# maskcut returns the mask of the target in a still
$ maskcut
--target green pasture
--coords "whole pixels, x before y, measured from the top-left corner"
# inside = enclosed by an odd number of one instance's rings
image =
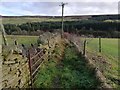
[[[102,54],[106,56],[111,59],[118,60],[118,39],[112,39],[106,38],[102,38],[101,40]],[[99,39],[98,38],[95,38],[91,39],[87,39],[87,43],[88,41],[87,46],[88,51],[89,49],[97,52],[99,51]]]
[[[32,43],[33,44],[37,43],[38,36],[27,36],[23,35],[25,36],[19,35],[6,35],[6,37],[8,45],[13,45],[15,40],[18,42],[18,45],[25,44],[26,45],[30,45]]]
[[[95,55],[99,55],[103,56],[103,59],[104,57],[107,61],[108,62],[110,63],[112,67],[111,69],[106,67],[107,68],[104,73],[104,74],[108,79],[108,83],[114,87],[118,86],[117,85],[118,75],[119,77],[118,70],[119,70],[118,65],[120,64],[118,60],[118,39],[105,38],[101,38],[101,43],[102,51],[103,52],[99,53],[99,39],[97,38],[87,38],[87,46],[86,44],[87,48],[87,51],[90,52],[95,53]],[[102,66],[102,63],[101,64]]]

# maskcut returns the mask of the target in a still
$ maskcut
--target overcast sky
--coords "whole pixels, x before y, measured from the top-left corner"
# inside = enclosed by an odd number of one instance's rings
[[[61,11],[60,2],[2,2],[0,6],[0,15],[10,16],[14,16],[31,15],[43,15],[56,16],[61,15]],[[68,4],[64,6],[66,7],[65,8],[64,15],[91,15],[108,14],[118,14],[118,2],[114,0],[110,2],[103,2],[105,1],[99,2],[68,2]],[[92,1],[97,1],[95,0],[94,0]]]

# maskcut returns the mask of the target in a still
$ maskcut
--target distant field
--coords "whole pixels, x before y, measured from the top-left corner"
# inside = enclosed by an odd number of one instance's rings
[[[20,24],[30,22],[38,22],[51,21],[61,21],[61,18],[39,18],[35,17],[31,18],[32,17],[25,17],[17,18],[11,17],[13,18],[2,18],[2,23],[5,24]],[[75,20],[77,19],[73,19],[65,18],[64,21],[68,21]]]
[[[8,44],[10,44],[10,45],[14,44],[14,41],[17,40],[18,44],[22,44],[29,45],[32,43],[35,44],[33,43],[37,43],[38,36],[23,36],[19,35],[21,36],[17,35],[8,35],[6,36]]]
[[[60,19],[56,19],[48,18],[32,18],[26,17],[22,17],[20,18],[2,18],[2,23],[5,24],[9,24],[7,23],[14,24],[20,24],[28,22],[36,22],[49,21],[60,21]]]

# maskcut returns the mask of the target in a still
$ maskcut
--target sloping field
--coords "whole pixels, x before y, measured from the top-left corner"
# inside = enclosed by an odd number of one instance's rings
[[[99,40],[98,38],[94,38],[92,39],[87,39],[88,43],[87,44],[87,49],[89,57],[92,57],[93,61],[95,61],[97,67],[101,68],[102,66],[103,72],[103,73],[107,79],[107,83],[111,85],[111,86],[116,88],[117,87],[120,85],[120,81],[118,77],[119,77],[119,73],[118,73],[120,62],[118,60],[118,39],[113,39],[103,38],[101,39],[102,45],[101,44],[102,48],[102,52],[100,53],[98,52],[99,48]],[[96,57],[96,62],[95,60]]]
[[[2,23],[5,24],[20,24],[30,22],[38,22],[51,21],[61,21],[61,18],[53,18],[55,17],[51,18],[47,18],[43,17],[45,18],[41,17],[43,18],[35,17],[20,17],[14,18],[16,17],[13,17],[9,18],[2,18]],[[65,19],[66,21],[70,21],[72,19],[67,18],[69,19]],[[74,19],[73,18],[73,20],[74,20]]]
[[[49,21],[47,22],[52,21],[50,22],[59,21],[61,22],[61,18],[59,17],[60,18],[52,17],[39,17],[41,18],[37,17],[13,17],[7,18],[9,17],[5,18],[6,17],[2,18],[2,23],[5,24],[20,24],[30,22],[42,22],[47,21],[45,22]],[[65,16],[64,21],[75,21],[79,19],[75,18],[72,18],[66,17]]]
[[[24,17],[16,18],[12,17],[10,18],[2,18],[2,23],[5,24],[9,24],[7,23],[14,24],[20,24],[30,22],[36,22],[49,21],[60,21],[60,19],[46,18],[36,18]]]

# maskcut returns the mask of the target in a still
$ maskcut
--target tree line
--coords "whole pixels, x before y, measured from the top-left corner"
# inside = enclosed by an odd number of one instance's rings
[[[93,20],[83,20],[79,21],[65,21],[64,24],[64,31],[67,32],[72,33],[76,33],[80,35],[93,35],[95,37],[101,36],[102,37],[110,37],[115,38],[120,37],[120,29],[119,31],[120,22],[108,22]],[[22,34],[33,35],[40,35],[38,34],[44,31],[47,31],[52,32],[57,31],[55,30],[60,31],[61,29],[61,23],[60,21],[56,21],[52,22],[52,21],[50,22],[29,22],[18,25],[14,24],[4,24],[5,31],[8,35],[15,34],[13,35],[17,34],[16,35]]]

